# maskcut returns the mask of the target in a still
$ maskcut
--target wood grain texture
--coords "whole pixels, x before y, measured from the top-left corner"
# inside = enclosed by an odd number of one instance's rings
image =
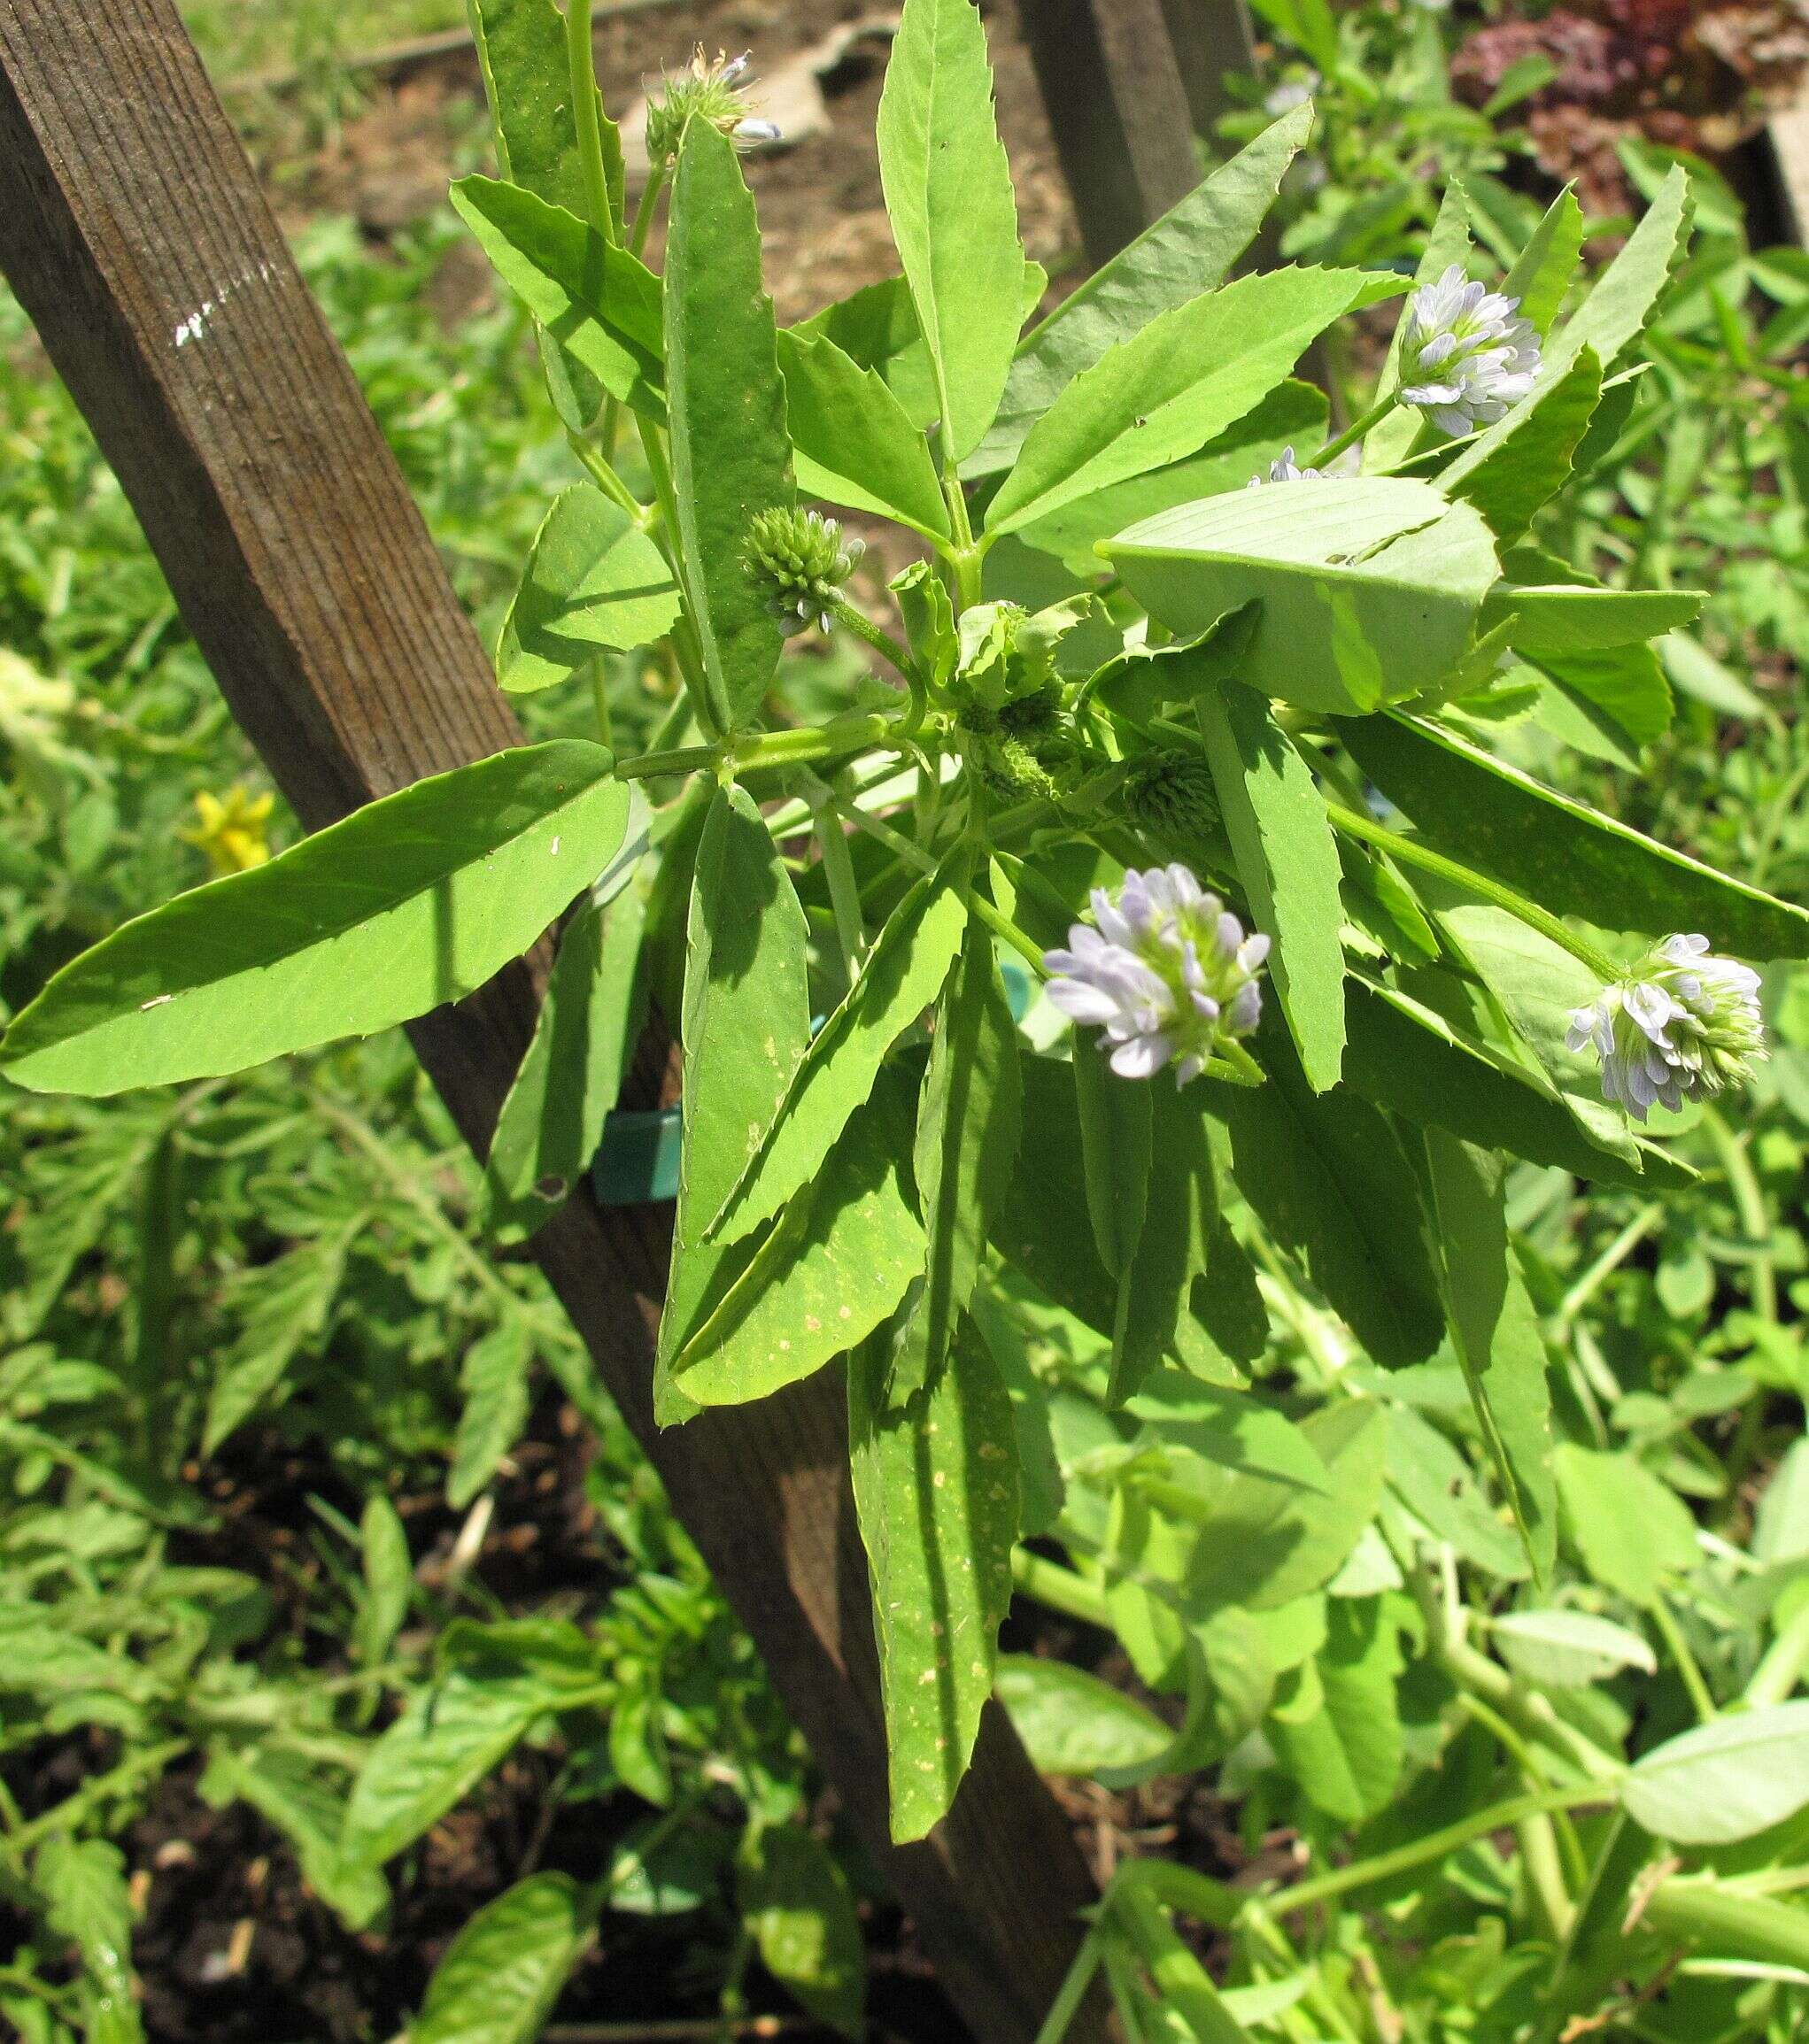
[[[1019,12],[1064,174],[1073,197],[1088,258],[1096,266],[1107,260],[1193,189],[1201,176],[1186,89],[1161,0],[1019,0]],[[1197,4],[1199,0],[1174,0],[1181,7]]]
[[[1160,0],[1195,133],[1210,138],[1217,120],[1235,104],[1225,87],[1227,75],[1254,72],[1255,35],[1247,0]]]
[[[519,735],[378,429],[293,265],[169,0],[0,0],[0,262],[128,494],[185,615],[229,703],[304,821],[316,828],[369,799],[514,743]],[[1074,1914],[1092,1892],[1066,1824],[995,1705],[954,1812],[923,1846],[893,1849],[885,1838],[884,1733],[864,1567],[848,1495],[842,1382],[832,1369],[776,1399],[657,1433],[650,1417],[652,1338],[668,1256],[669,1210],[603,1213],[576,1199],[536,1245],[545,1269],[724,1592],[759,1646],[777,1686],[893,1886],[956,2005],[985,2044],[1030,2040],[1078,1942]],[[470,1000],[414,1025],[415,1046],[469,1140],[481,1151],[530,1032],[544,957],[514,966]],[[655,1085],[665,1059],[657,1042],[640,1059],[643,1087]],[[1073,2034],[1090,2040],[1106,2034],[1096,2004]]]

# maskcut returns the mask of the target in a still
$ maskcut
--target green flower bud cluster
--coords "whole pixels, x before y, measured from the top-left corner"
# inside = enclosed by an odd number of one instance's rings
[[[791,635],[816,627],[827,631],[842,589],[865,550],[858,538],[845,538],[838,523],[815,512],[774,507],[756,514],[749,527],[745,559],[748,574],[759,589],[769,612]]]
[[[1151,829],[1182,839],[1218,829],[1220,812],[1209,766],[1202,757],[1182,751],[1163,749],[1146,753],[1131,761],[1123,789],[1123,803],[1133,820]]]
[[[711,61],[699,43],[685,71],[667,79],[661,96],[649,99],[646,120],[646,148],[650,164],[657,166],[670,161],[677,153],[686,126],[693,120],[707,123],[732,139],[747,143],[778,141],[781,132],[773,122],[750,116],[744,89],[752,81],[749,54],[730,58],[721,52]]]

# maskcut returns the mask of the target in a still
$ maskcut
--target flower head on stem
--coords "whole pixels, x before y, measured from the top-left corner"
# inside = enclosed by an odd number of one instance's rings
[[[1596,1001],[1572,1013],[1566,1041],[1573,1051],[1593,1046],[1601,1061],[1603,1093],[1643,1122],[1655,1103],[1675,1112],[1688,1099],[1705,1099],[1750,1078],[1751,1065],[1767,1056],[1756,972],[1737,962],[1711,954],[1706,937],[1674,934],[1659,944],[1627,974],[1604,989]]]

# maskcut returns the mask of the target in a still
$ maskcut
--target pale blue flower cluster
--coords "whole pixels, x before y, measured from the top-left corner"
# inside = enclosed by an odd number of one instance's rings
[[[1297,464],[1294,447],[1290,445],[1285,448],[1281,456],[1271,463],[1266,478],[1260,474],[1251,478],[1249,488],[1259,488],[1265,482],[1277,483],[1323,479],[1326,472],[1315,467],[1302,467]]]
[[[1627,976],[1605,989],[1595,1002],[1573,1012],[1566,1040],[1573,1052],[1593,1046],[1601,1061],[1603,1093],[1643,1122],[1655,1103],[1675,1112],[1688,1099],[1707,1098],[1750,1077],[1751,1064],[1767,1056],[1759,996],[1759,976],[1748,967],[1709,953],[1708,939],[1701,935],[1674,935],[1665,939]]]
[[[1426,412],[1445,433],[1455,436],[1498,421],[1515,403],[1530,394],[1542,359],[1537,330],[1519,314],[1519,299],[1488,291],[1482,283],[1467,279],[1461,266],[1451,265],[1436,282],[1417,290],[1408,303],[1401,355],[1401,401]]]
[[[1246,934],[1239,920],[1181,864],[1125,874],[1116,899],[1102,887],[1091,891],[1092,922],[1071,926],[1068,948],[1046,952],[1049,999],[1078,1024],[1100,1028],[1111,1048],[1111,1069],[1124,1078],[1148,1078],[1171,1061],[1182,1085],[1202,1071],[1221,1039],[1248,1037],[1258,1025],[1262,994],[1256,975],[1270,951],[1267,936]]]

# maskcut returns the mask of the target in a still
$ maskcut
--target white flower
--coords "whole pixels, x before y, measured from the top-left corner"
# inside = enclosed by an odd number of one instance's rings
[[[1601,1061],[1604,1095],[1643,1122],[1655,1102],[1675,1112],[1686,1099],[1709,1098],[1749,1078],[1752,1063],[1767,1057],[1756,973],[1742,964],[1710,954],[1706,937],[1674,934],[1653,949],[1634,970],[1572,1015],[1565,1042],[1573,1052],[1592,1045]]]
[[[1311,99],[1323,81],[1317,70],[1309,68],[1302,77],[1283,82],[1271,90],[1264,99],[1264,110],[1273,118],[1279,118]]]
[[[1285,449],[1281,457],[1271,463],[1266,478],[1260,474],[1251,478],[1249,488],[1261,487],[1264,482],[1278,483],[1324,479],[1325,472],[1314,467],[1302,468],[1296,464],[1294,447],[1290,445]]]
[[[1270,950],[1266,936],[1246,935],[1237,917],[1182,864],[1126,874],[1115,901],[1104,888],[1092,891],[1093,923],[1071,926],[1068,948],[1046,953],[1049,999],[1078,1024],[1100,1027],[1111,1047],[1110,1067],[1119,1076],[1145,1079],[1174,1061],[1178,1084],[1186,1084],[1203,1069],[1220,1039],[1250,1035],[1259,1021],[1262,992],[1255,976]]]
[[[1427,413],[1444,432],[1455,436],[1496,422],[1532,390],[1542,358],[1536,329],[1518,315],[1519,299],[1490,292],[1453,264],[1435,283],[1422,286],[1409,300],[1401,356],[1401,401]]]

